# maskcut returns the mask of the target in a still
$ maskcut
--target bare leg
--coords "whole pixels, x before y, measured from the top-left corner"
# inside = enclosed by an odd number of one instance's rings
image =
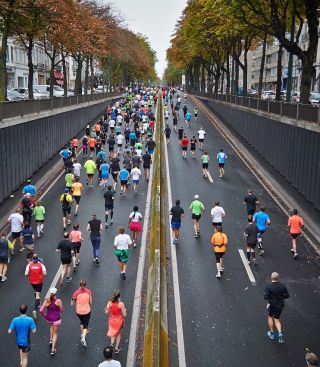
[[[274,319],[274,322],[277,330],[279,334],[283,332],[282,331],[281,324],[279,319]]]
[[[119,347],[121,339],[121,332],[118,332],[120,333],[116,336],[116,340],[115,349],[119,349]]]
[[[268,326],[270,331],[273,332],[274,326],[274,322],[273,317],[268,316]]]

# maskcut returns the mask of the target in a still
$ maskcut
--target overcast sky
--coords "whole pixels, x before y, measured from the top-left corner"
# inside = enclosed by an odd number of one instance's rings
[[[152,48],[156,51],[158,60],[156,67],[157,72],[159,77],[162,77],[166,64],[166,51],[169,46],[172,33],[173,33],[176,22],[181,15],[182,11],[186,5],[187,0],[160,0],[156,1],[152,0],[109,0],[123,15],[126,19],[126,22],[131,30],[137,33],[141,33],[147,36],[151,44]]]

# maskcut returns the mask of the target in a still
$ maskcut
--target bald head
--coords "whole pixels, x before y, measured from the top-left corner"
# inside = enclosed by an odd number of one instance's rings
[[[273,272],[271,275],[271,281],[274,282],[278,282],[279,280],[279,274],[277,272]]]

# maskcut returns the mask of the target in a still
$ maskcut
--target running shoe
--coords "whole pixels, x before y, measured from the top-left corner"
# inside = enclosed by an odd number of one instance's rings
[[[262,256],[265,252],[262,248],[259,253],[259,256]]]
[[[37,238],[40,238],[41,236],[41,234],[39,232],[37,235]]]
[[[275,339],[274,332],[273,331],[269,331],[268,330],[267,335],[271,340],[274,340]]]
[[[298,254],[295,252],[293,256],[294,260],[297,260]]]
[[[81,345],[84,349],[87,349],[87,346],[85,338],[82,336],[80,341]]]
[[[223,273],[224,272],[224,268],[220,268],[220,273]]]
[[[216,275],[216,278],[221,278],[221,275],[219,271]]]
[[[111,226],[113,223],[113,219],[111,219],[110,224]]]
[[[20,247],[19,252],[22,252],[26,249],[24,247]]]
[[[50,356],[54,356],[56,354],[56,350],[54,349],[52,349],[50,354],[52,355]]]
[[[66,282],[71,282],[72,281],[72,277],[67,277],[66,280]]]
[[[254,257],[253,260],[253,265],[256,266],[258,265],[258,263],[256,259]]]
[[[284,343],[284,338],[282,333],[279,333],[278,336],[278,342],[280,343]]]
[[[1,278],[1,282],[5,282],[7,279],[7,277],[6,276],[2,276]]]
[[[109,227],[108,223],[105,223],[105,228],[107,229]]]
[[[76,210],[75,215],[76,216],[78,216],[78,212]]]
[[[37,311],[35,309],[32,313],[32,317],[35,321],[37,319],[38,315]]]
[[[121,350],[121,348],[117,348],[119,349],[115,349],[114,352],[115,354],[119,354]]]
[[[132,247],[136,248],[137,247],[137,243],[135,242],[134,241],[134,246]]]
[[[99,265],[99,258],[97,256],[95,259],[96,264]]]

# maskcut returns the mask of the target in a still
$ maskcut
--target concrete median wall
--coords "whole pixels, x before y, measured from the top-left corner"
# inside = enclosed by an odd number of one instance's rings
[[[0,204],[5,199],[55,155],[69,140],[73,136],[77,135],[87,124],[96,118],[102,113],[109,101],[105,101],[94,105],[90,105],[53,115],[0,128]]]
[[[221,117],[224,122],[229,125],[238,133],[274,168],[301,194],[317,209],[320,210],[320,131],[319,126],[312,125],[304,127],[297,126],[295,120],[283,122],[275,120],[270,117],[261,116],[257,113],[245,111],[229,104],[209,99],[203,100],[214,113]]]

